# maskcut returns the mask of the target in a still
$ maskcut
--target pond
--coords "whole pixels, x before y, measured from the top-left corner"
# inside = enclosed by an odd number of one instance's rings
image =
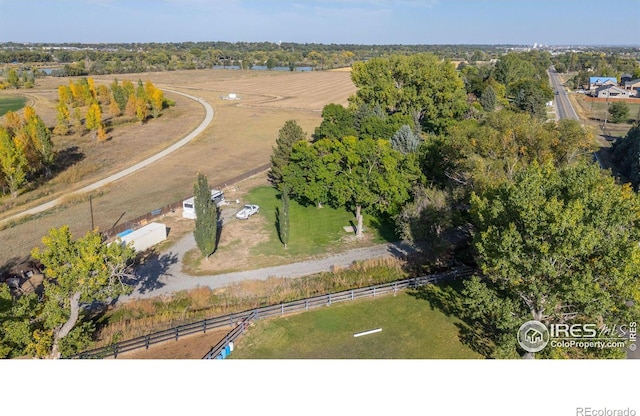
[[[239,70],[242,68],[237,65],[230,65],[226,66],[216,65],[211,68],[221,70],[225,69],[230,70]],[[308,72],[313,71],[313,67],[307,66],[301,66],[293,68],[295,72]],[[290,67],[277,66],[273,68],[272,67],[272,71],[290,71]],[[261,65],[256,65],[251,68],[251,70],[268,70],[267,66]]]

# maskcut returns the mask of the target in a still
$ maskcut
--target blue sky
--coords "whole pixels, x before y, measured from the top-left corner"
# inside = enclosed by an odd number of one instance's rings
[[[309,43],[402,44],[530,44],[565,45],[569,44],[608,45],[640,45],[640,0],[593,1],[588,0],[287,0],[10,0],[0,0],[0,41],[69,43],[221,41],[257,41]]]

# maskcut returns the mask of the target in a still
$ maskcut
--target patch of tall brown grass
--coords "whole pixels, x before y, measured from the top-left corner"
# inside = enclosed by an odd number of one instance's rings
[[[406,278],[407,274],[404,270],[405,263],[401,260],[389,257],[355,262],[347,268],[334,268],[334,271],[298,278],[271,277],[265,280],[244,281],[224,288],[213,290],[207,287],[200,287],[189,291],[181,292],[169,299],[149,299],[133,300],[110,311],[107,318],[108,322],[97,335],[96,346],[101,346],[121,340],[133,338],[202,319],[225,315],[264,306],[297,300],[328,293],[390,282]]]
[[[51,183],[73,184],[77,183],[84,178],[96,172],[100,169],[100,165],[97,163],[78,163],[68,168],[59,174],[57,176]]]

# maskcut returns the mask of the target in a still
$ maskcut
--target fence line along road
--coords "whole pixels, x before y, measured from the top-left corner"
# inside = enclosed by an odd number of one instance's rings
[[[177,341],[181,337],[198,333],[206,333],[206,330],[230,326],[234,329],[208,353],[204,358],[215,358],[224,347],[241,335],[249,321],[294,313],[324,306],[330,306],[336,303],[370,297],[374,297],[396,292],[406,289],[414,289],[429,284],[437,284],[442,282],[471,276],[475,272],[472,268],[465,266],[452,269],[446,272],[400,280],[394,282],[322,295],[280,304],[257,308],[223,316],[206,319],[192,323],[178,326],[154,333],[83,352],[67,358],[103,358],[111,356],[115,358],[122,353],[144,348],[148,349],[152,345],[172,340]]]

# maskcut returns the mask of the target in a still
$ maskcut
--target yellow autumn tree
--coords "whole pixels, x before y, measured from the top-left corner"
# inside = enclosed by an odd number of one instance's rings
[[[102,118],[102,114],[100,106],[96,103],[90,105],[87,111],[85,118],[85,126],[89,131],[93,132],[94,140],[96,137],[99,129],[103,128]]]
[[[132,118],[136,117],[136,98],[135,96],[132,92],[129,96],[125,109],[125,115]]]
[[[62,85],[61,84],[58,88],[58,101],[66,104],[70,104],[71,102],[71,92],[69,87]]]
[[[137,97],[135,101],[136,118],[141,122],[139,123],[144,123],[148,115],[148,111],[147,104],[145,99],[141,97]]]
[[[121,113],[120,109],[117,102],[116,101],[112,99],[109,104],[108,109],[108,114],[112,116],[112,117],[116,117],[120,115]]]
[[[87,83],[89,92],[92,98],[95,99],[97,98],[97,92],[95,86],[95,82],[93,78],[89,77],[88,79],[87,77]]]
[[[104,126],[100,126],[98,129],[97,134],[97,139],[99,142],[103,142],[107,140],[108,136],[106,130]]]
[[[57,135],[64,135],[68,134],[71,120],[71,115],[66,103],[66,102],[60,100],[56,106],[57,114],[57,121],[53,131]]]
[[[163,91],[155,87],[151,81],[146,81],[145,87],[147,98],[151,107],[153,117],[156,118],[158,117],[163,107],[164,101]]]
[[[4,126],[11,135],[15,135],[15,133],[19,130],[22,125],[22,121],[20,117],[15,111],[10,111],[5,114]]]

